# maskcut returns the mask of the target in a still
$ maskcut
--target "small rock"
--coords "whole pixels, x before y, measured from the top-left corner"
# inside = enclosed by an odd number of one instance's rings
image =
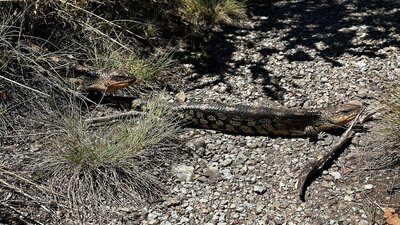
[[[267,187],[263,186],[255,185],[253,191],[254,189],[254,192],[260,195],[264,194],[267,190]]]
[[[235,160],[235,163],[239,165],[243,165],[248,159],[248,157],[242,152],[240,152],[237,156]]]
[[[368,90],[364,89],[360,89],[357,93],[357,95],[361,98],[366,98],[368,94]]]
[[[194,171],[194,167],[192,166],[180,165],[178,165],[172,168],[172,170],[173,174],[181,181],[190,181],[193,177]]]
[[[320,184],[321,187],[327,188],[331,188],[332,187],[330,183],[325,180],[327,179],[323,180]]]
[[[226,214],[221,212],[218,219],[220,222],[224,222],[226,219]]]
[[[182,217],[180,221],[178,222],[181,223],[188,223],[190,221],[189,218],[185,217]]]
[[[346,195],[344,198],[344,200],[349,202],[352,201],[353,201],[353,197],[349,195]]]
[[[154,219],[150,220],[148,222],[149,225],[159,224],[159,221]]]
[[[371,190],[374,186],[371,184],[366,184],[365,186],[364,184],[364,189],[367,190]]]
[[[256,207],[256,214],[261,214],[263,212],[264,206],[263,204],[258,204]]]
[[[251,149],[253,149],[257,148],[257,144],[254,142],[247,142],[246,145],[248,147]]]
[[[324,134],[323,139],[324,140],[320,141],[320,144],[323,146],[329,146],[333,143],[334,139],[332,135]]]
[[[219,148],[215,145],[216,144],[210,143],[206,145],[207,150],[213,151],[214,150]]]
[[[324,83],[325,83],[329,81],[330,80],[326,77],[323,77],[319,80]]]
[[[156,218],[158,217],[158,215],[151,213],[150,212],[147,216],[148,222],[148,224],[159,224],[159,222]]]
[[[157,218],[159,216],[156,214],[150,213],[147,215],[147,219],[149,220],[153,220]]]
[[[231,165],[233,160],[231,159],[225,159],[225,160],[221,162],[221,165],[224,167],[230,166]]]
[[[330,175],[336,179],[340,179],[341,177],[341,176],[340,172],[332,171],[328,173],[330,174]]]
[[[234,177],[231,172],[229,168],[222,170],[222,174],[225,179],[229,180],[233,178]]]
[[[203,198],[199,199],[199,202],[202,203],[207,203],[209,201],[207,199]]]
[[[174,219],[178,219],[179,217],[178,213],[176,212],[178,211],[173,211],[169,214],[172,215],[170,217]]]
[[[207,178],[208,178],[207,182],[209,182],[213,183],[219,181],[222,177],[220,172],[217,167],[215,167],[211,166],[203,170],[203,174],[202,175]]]
[[[240,217],[239,213],[235,212],[233,212],[232,214],[231,212],[231,217],[234,219],[236,219]]]
[[[255,224],[260,225],[266,225],[266,221],[262,219],[261,220],[257,220],[257,223]]]
[[[205,144],[205,139],[202,137],[198,138],[197,138],[191,141],[191,142],[196,149],[200,148],[205,147],[206,143]]]
[[[324,178],[323,176],[324,180],[328,181],[332,181],[335,179],[331,176],[324,176]]]
[[[165,203],[167,207],[176,206],[180,205],[181,204],[181,200],[177,198],[170,198],[168,199],[167,199]]]
[[[178,102],[181,103],[185,103],[187,99],[187,98],[186,94],[182,91],[180,91],[180,92],[175,95],[177,96],[175,96]]]
[[[128,213],[132,212],[131,211],[131,209],[127,208],[123,207],[125,208],[121,208],[118,210]]]
[[[360,68],[364,68],[366,65],[367,64],[363,61],[360,61],[355,64]]]

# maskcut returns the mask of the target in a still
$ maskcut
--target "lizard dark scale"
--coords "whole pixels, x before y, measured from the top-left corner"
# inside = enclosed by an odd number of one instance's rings
[[[316,137],[318,132],[336,129],[341,127],[355,118],[363,106],[354,104],[342,104],[313,110],[299,109],[279,109],[263,107],[240,105],[211,104],[199,103],[194,102],[185,104],[174,104],[172,107],[179,117],[185,122],[186,126],[192,127],[217,130],[230,133],[254,135],[298,136],[305,136]],[[142,103],[133,103],[134,106],[142,105]]]

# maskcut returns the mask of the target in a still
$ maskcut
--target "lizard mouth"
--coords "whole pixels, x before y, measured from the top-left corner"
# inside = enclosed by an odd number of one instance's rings
[[[338,109],[335,109],[330,118],[329,121],[334,124],[341,126],[346,124],[354,119],[362,109],[362,105],[350,104],[343,104],[338,107]]]
[[[107,89],[106,92],[114,92],[118,90],[122,89],[131,85],[135,82],[135,79],[133,78],[126,78],[128,79],[117,81],[107,81],[106,84]]]

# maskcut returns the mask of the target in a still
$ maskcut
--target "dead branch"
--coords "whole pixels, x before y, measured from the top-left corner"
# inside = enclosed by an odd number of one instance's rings
[[[330,151],[322,158],[317,161],[310,164],[300,173],[296,185],[298,192],[301,201],[305,202],[305,195],[306,189],[309,183],[310,183],[310,179],[320,172],[327,164],[327,163],[331,161],[335,155],[337,155],[338,151],[353,138],[356,133],[352,128],[358,123],[362,124],[368,119],[377,111],[366,114],[362,116],[360,115],[364,113],[363,109],[352,122],[348,128],[335,143],[332,147]]]

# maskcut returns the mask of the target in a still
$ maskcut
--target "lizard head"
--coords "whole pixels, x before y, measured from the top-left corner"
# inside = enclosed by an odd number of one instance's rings
[[[356,104],[349,103],[345,104],[341,104],[332,106],[326,108],[326,117],[329,122],[336,125],[341,126],[351,121],[360,113],[362,109],[362,105],[360,104]]]
[[[129,86],[133,84],[136,80],[133,76],[126,71],[124,70],[111,70],[105,69],[102,74],[103,74],[101,78],[102,82],[104,82],[105,91],[108,92],[114,92],[118,90]]]

